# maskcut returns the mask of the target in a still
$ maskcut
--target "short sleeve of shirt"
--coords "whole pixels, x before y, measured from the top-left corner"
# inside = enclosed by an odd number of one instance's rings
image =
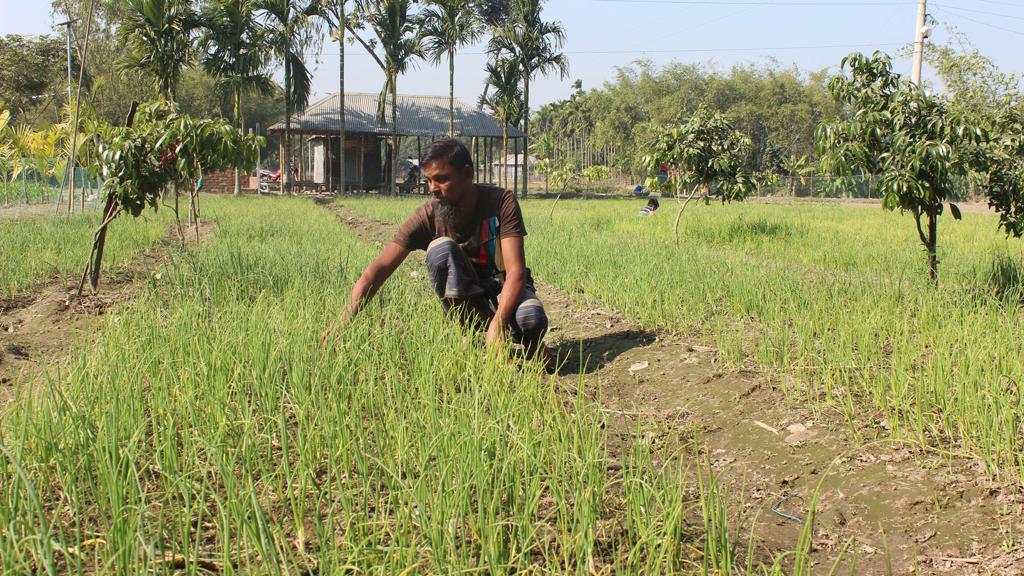
[[[513,192],[509,190],[503,190],[498,208],[499,214],[499,223],[498,238],[517,237],[522,237],[527,235],[526,229],[520,206],[517,201]]]
[[[433,232],[431,226],[431,220],[427,210],[427,205],[425,204],[417,208],[415,212],[400,226],[394,237],[393,241],[403,247],[410,251],[421,250],[426,250],[433,237]]]

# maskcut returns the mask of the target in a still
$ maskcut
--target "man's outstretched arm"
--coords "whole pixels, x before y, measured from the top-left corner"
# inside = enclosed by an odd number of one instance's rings
[[[389,242],[377,258],[369,264],[353,287],[348,305],[343,318],[346,322],[356,315],[363,306],[373,298],[384,283],[402,263],[410,253],[408,249],[395,242]]]
[[[505,329],[511,322],[518,306],[525,286],[525,268],[524,241],[522,237],[507,237],[499,239],[505,271],[505,280],[500,296],[497,310],[489,327],[486,339],[488,345],[504,336]]]

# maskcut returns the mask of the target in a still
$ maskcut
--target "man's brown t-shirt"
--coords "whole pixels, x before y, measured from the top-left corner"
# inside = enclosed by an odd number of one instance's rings
[[[441,237],[451,237],[457,242],[468,258],[481,279],[492,277],[505,271],[501,253],[500,238],[522,237],[527,234],[520,207],[512,192],[495,186],[476,184],[478,198],[475,213],[469,218],[465,230],[449,229],[440,217],[438,200],[433,198],[422,205],[402,224],[393,241],[411,251],[427,249],[430,242]]]

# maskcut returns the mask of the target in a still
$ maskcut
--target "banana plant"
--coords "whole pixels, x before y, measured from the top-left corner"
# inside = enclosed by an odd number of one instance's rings
[[[0,110],[0,183],[3,187],[4,201],[5,205],[10,203],[9,190],[13,170],[14,154],[14,150],[8,135],[9,130],[10,114],[9,110]]]

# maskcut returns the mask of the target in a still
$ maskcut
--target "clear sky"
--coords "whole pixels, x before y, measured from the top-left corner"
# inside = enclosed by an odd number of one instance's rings
[[[561,22],[566,29],[570,72],[568,78],[540,78],[531,85],[531,105],[538,105],[569,96],[572,81],[581,79],[585,89],[596,87],[614,76],[614,68],[644,58],[656,63],[679,62],[709,62],[724,70],[738,63],[763,62],[772,57],[785,66],[794,64],[806,71],[836,66],[843,55],[855,50],[868,52],[878,48],[893,53],[913,38],[918,0],[721,0],[547,0],[544,18]],[[1024,42],[1024,0],[945,0],[928,2],[928,13],[941,23],[952,23],[1005,72],[1024,72],[1021,47]],[[51,15],[49,0],[0,0],[0,34],[39,34],[52,32],[51,24],[60,20]],[[482,45],[464,49],[456,61],[456,95],[473,105],[482,89],[485,56]],[[358,44],[346,46],[347,91],[379,92],[384,75]],[[447,68],[419,62],[416,69],[399,79],[399,93],[447,94]],[[315,70],[313,99],[338,90],[338,45],[327,43],[319,54],[309,54],[310,64]],[[897,61],[898,71],[909,72],[909,61]],[[933,39],[942,42],[946,35],[939,26]]]

